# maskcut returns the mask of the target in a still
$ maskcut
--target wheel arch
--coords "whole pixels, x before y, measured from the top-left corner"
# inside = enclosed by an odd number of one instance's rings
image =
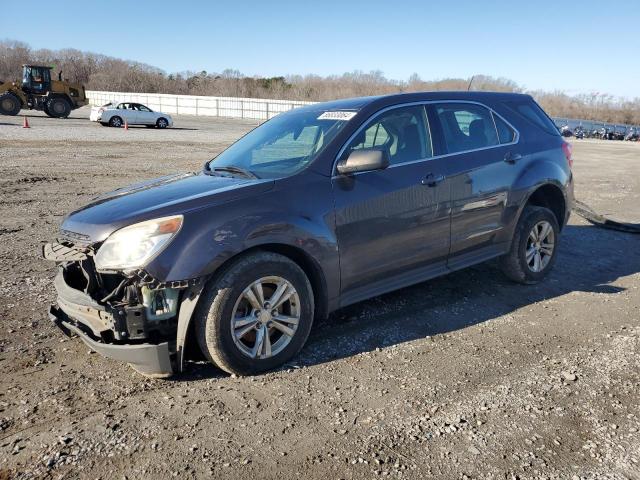
[[[566,218],[566,209],[567,201],[561,188],[554,183],[544,183],[531,191],[524,205],[532,205],[546,208],[553,212],[555,216],[561,231],[564,226]]]
[[[325,276],[318,262],[310,255],[302,249],[289,244],[281,243],[266,243],[251,247],[228,258],[217,268],[215,272],[206,278],[206,282],[212,282],[218,278],[240,259],[257,252],[268,252],[280,254],[292,261],[303,270],[311,285],[314,297],[314,320],[327,318],[329,311],[328,289]],[[201,351],[195,336],[195,323],[190,317],[187,328],[186,341],[188,346],[187,351],[190,358],[197,351],[204,355]]]
[[[25,106],[27,100],[23,92],[18,91],[13,89],[9,89],[4,91],[0,91],[0,95],[8,94],[12,95],[17,99],[21,106]]]

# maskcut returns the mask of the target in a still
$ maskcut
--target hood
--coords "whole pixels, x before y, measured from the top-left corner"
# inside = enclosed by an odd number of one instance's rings
[[[139,222],[160,217],[186,213],[190,211],[221,204],[251,195],[255,195],[268,191],[273,187],[274,181],[263,179],[251,179],[190,173],[162,177],[121,188],[95,198],[91,203],[69,214],[63,221],[61,229],[68,233],[90,238],[91,243],[104,241],[114,230]]]

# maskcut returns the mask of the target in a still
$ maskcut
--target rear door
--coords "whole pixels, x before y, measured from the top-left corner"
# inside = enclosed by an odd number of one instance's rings
[[[116,108],[117,112],[116,112],[111,116],[120,116],[124,122],[125,120],[128,124],[132,124],[136,123],[137,118],[135,110],[132,107],[132,103],[120,103]]]
[[[384,147],[389,152],[390,165],[387,169],[358,173],[350,176],[335,174],[332,180],[335,201],[336,231],[340,253],[341,279],[341,304],[347,304],[437,275],[446,270],[446,259],[449,249],[449,185],[442,171],[444,159],[434,159],[430,132],[423,104],[390,108],[374,115],[350,140],[340,157],[345,158],[353,151],[361,148]]]
[[[506,248],[502,232],[506,225],[505,211],[511,186],[515,180],[517,169],[512,166],[519,156],[517,149],[517,133],[514,128],[484,105],[468,102],[444,102],[432,104],[428,107],[442,139],[442,153],[446,155],[451,189],[451,248],[447,266],[454,269],[492,257]]]

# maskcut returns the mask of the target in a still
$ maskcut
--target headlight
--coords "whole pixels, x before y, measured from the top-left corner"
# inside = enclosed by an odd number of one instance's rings
[[[95,257],[95,265],[97,270],[104,271],[130,270],[143,267],[154,257],[162,251],[179,231],[182,225],[183,219],[182,214],[177,216],[165,217],[134,224],[123,228],[111,234],[99,249]]]

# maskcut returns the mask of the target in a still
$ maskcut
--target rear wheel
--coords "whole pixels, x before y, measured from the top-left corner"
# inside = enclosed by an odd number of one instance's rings
[[[110,127],[122,127],[123,123],[122,119],[118,116],[115,116],[111,118],[108,123]]]
[[[71,111],[71,106],[68,100],[62,97],[53,97],[47,101],[46,107],[47,111],[46,113],[51,116],[55,118],[64,118],[68,117]]]
[[[500,258],[500,263],[502,270],[507,277],[516,282],[526,284],[534,284],[540,282],[551,270],[556,260],[560,229],[555,215],[548,209],[542,207],[526,206],[516,228],[509,253]]]
[[[156,123],[157,128],[162,129],[167,128],[168,124],[168,122],[164,117],[163,119],[162,117],[158,119]]]
[[[245,257],[232,264],[219,278],[208,285],[195,313],[197,338],[203,353],[216,365],[227,372],[242,375],[255,374],[281,366],[300,351],[309,334],[313,320],[314,302],[312,288],[305,274],[299,266],[284,256],[272,253],[260,252]]]
[[[5,92],[0,95],[0,114],[14,116],[18,114],[22,106],[20,99],[14,94],[10,92]]]

